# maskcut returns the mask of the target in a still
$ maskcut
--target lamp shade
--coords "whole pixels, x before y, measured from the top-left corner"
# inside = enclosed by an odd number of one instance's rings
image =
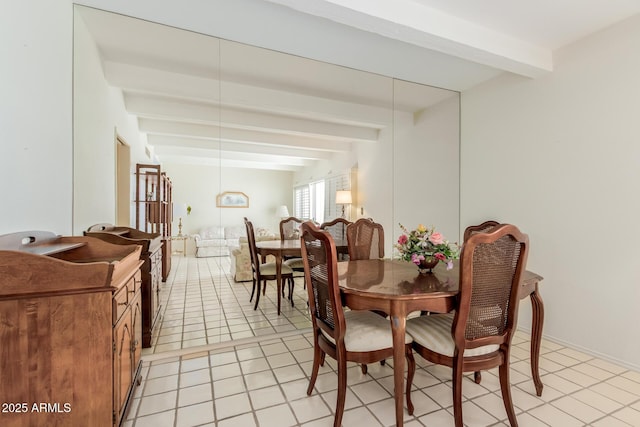
[[[352,198],[351,191],[349,190],[338,190],[336,193],[336,204],[351,204],[352,202]]]
[[[288,218],[290,215],[288,209],[286,205],[282,205],[277,208],[276,216],[282,218]]]

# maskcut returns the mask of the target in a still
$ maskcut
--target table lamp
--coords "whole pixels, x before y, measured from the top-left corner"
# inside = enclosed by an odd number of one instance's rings
[[[336,204],[338,204],[342,205],[342,218],[345,218],[345,205],[347,204],[351,204],[352,202],[352,198],[351,191],[349,190],[340,190],[336,191]]]
[[[276,213],[277,217],[281,218],[282,219],[290,217],[290,215],[288,209],[286,205],[282,205],[278,207]]]

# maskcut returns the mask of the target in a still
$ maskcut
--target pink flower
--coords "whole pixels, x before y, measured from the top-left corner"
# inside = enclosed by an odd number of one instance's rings
[[[434,254],[435,258],[436,258],[441,261],[445,261],[446,259],[446,258],[443,253],[437,252],[439,253]]]
[[[398,239],[398,244],[403,245],[407,243],[408,239],[408,237],[407,236],[403,234]]]
[[[411,262],[415,264],[416,265],[420,265],[420,261],[425,259],[426,258],[422,255],[418,255],[414,253],[414,254],[411,255]]]
[[[429,241],[435,245],[438,245],[444,243],[444,239],[441,233],[437,232],[433,232],[429,237]]]

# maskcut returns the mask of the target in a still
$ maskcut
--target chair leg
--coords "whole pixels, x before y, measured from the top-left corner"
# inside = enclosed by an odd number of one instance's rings
[[[406,396],[406,401],[409,415],[413,415],[414,411],[414,406],[411,399],[411,391],[412,383],[415,373],[415,360],[413,355],[413,351],[411,345],[405,346],[405,351],[407,362],[407,377],[405,394]]]
[[[338,362],[338,385],[336,406],[334,422],[334,427],[340,427],[342,424],[342,419],[345,406],[346,390],[347,378],[346,367],[346,360],[344,356],[339,354],[337,362]]]
[[[257,310],[258,305],[260,297],[260,283],[259,281],[255,281],[257,282],[256,285],[257,289],[256,296],[256,300],[254,306],[254,310]]]
[[[292,308],[294,305],[293,296],[295,285],[295,278],[292,277],[290,280],[289,285],[289,293],[288,298],[290,299]]]
[[[455,427],[463,427],[462,406],[462,385],[463,371],[462,367],[463,363],[462,360],[462,356],[454,359],[453,368],[453,399],[454,415]]]
[[[313,362],[312,371],[307,390],[307,395],[311,395],[313,389],[316,381],[320,366],[323,365],[324,359],[324,353],[319,346],[317,342],[317,337],[313,337],[316,341],[314,347],[314,355]]]
[[[509,366],[508,359],[505,359],[505,361],[499,368],[499,374],[501,389],[503,400],[508,417],[511,427],[516,427],[518,426],[512,400],[510,384],[509,373]],[[509,357],[508,353],[505,357]]]
[[[256,287],[256,281],[254,277],[252,280],[252,291],[250,299],[250,303],[252,301],[255,293]]]
[[[363,375],[366,375],[368,371],[367,364],[363,364],[365,363],[361,364],[361,371]]]
[[[481,371],[475,371],[474,374],[474,381],[476,384],[480,384],[481,382]]]

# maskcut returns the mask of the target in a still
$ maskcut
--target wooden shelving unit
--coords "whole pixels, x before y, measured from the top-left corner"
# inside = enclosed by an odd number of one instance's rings
[[[162,248],[162,281],[166,281],[171,268],[171,257],[172,213],[173,209],[172,194],[172,183],[169,177],[161,169],[161,165],[149,164],[136,164],[136,197],[135,201],[136,211],[136,229],[149,233],[158,233],[161,237],[163,243]]]

